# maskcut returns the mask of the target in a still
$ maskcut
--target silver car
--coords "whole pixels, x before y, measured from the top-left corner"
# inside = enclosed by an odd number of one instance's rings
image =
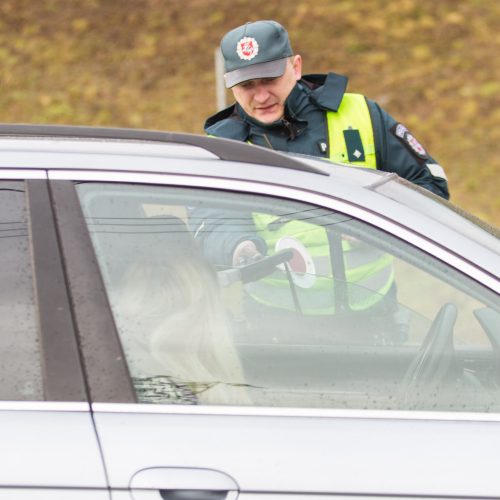
[[[196,135],[81,127],[0,125],[1,322],[0,327],[0,499],[223,500],[306,500],[390,498],[500,498],[500,244],[498,231],[393,174],[333,164],[319,159],[286,155],[245,144]]]

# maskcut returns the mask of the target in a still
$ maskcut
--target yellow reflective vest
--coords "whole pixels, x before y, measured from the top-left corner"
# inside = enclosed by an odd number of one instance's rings
[[[296,309],[296,300],[300,305],[301,311],[305,314],[317,314],[322,315],[335,313],[339,303],[336,293],[345,295],[344,304],[352,311],[365,310],[375,305],[384,298],[394,281],[394,275],[391,256],[355,238],[343,237],[340,243],[344,266],[342,282],[336,277],[332,277],[330,247],[326,230],[320,226],[301,221],[291,221],[282,225],[278,230],[269,230],[269,224],[276,220],[278,216],[254,212],[253,217],[258,235],[266,241],[270,255],[275,252],[277,243],[283,238],[292,238],[305,248],[312,261],[313,275],[310,280],[300,280],[298,274],[293,272],[287,275],[286,269],[276,270],[273,275],[263,280],[247,285],[248,291],[255,300],[263,304],[284,309]],[[334,162],[347,163],[368,168],[376,169],[376,160],[373,128],[367,104],[364,95],[346,93],[337,112],[331,111],[326,112],[329,142],[329,159]],[[292,292],[290,282],[294,277],[294,283]]]
[[[337,111],[330,111],[326,112],[329,144],[329,159],[334,162],[345,163],[375,169],[377,168],[373,127],[367,103],[365,97],[359,94],[346,93],[343,98]],[[357,158],[355,149],[350,155],[348,149],[348,138],[350,132],[358,132],[363,149],[360,153],[364,156],[364,160]],[[355,159],[350,161],[348,156],[354,156]]]

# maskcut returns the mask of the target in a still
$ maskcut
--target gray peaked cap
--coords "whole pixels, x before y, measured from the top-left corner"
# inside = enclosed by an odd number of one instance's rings
[[[228,32],[222,39],[220,48],[224,59],[226,73],[224,74],[226,88],[230,88],[242,82],[253,79],[278,77],[284,74],[286,67],[286,59],[293,55],[287,31],[277,22],[270,20],[263,20],[247,23]]]

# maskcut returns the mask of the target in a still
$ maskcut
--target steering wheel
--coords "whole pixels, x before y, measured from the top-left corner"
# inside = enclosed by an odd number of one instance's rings
[[[402,386],[404,393],[404,399],[408,400],[416,387],[423,384],[431,384],[435,386],[444,381],[449,373],[454,363],[454,355],[453,332],[457,316],[457,307],[452,303],[446,303],[440,309],[435,317],[420,349],[416,356],[411,363],[404,377]]]

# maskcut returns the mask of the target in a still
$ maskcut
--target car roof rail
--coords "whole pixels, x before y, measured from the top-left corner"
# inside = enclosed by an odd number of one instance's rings
[[[313,166],[278,151],[268,149],[260,146],[247,144],[239,141],[187,133],[167,132],[151,130],[105,127],[62,125],[1,124],[0,125],[0,136],[22,136],[82,138],[128,140],[149,141],[167,143],[185,144],[202,148],[210,152],[222,160],[229,161],[237,161],[304,171],[329,176],[328,171]]]

